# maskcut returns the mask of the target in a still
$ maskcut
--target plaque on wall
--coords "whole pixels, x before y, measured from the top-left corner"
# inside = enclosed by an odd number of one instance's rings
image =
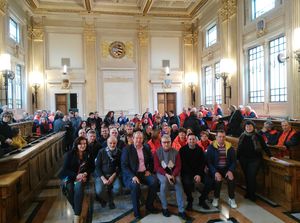
[[[110,55],[114,58],[118,58],[119,59],[124,57],[126,53],[125,46],[126,45],[122,42],[118,41],[115,41],[111,43],[109,47],[109,51]]]

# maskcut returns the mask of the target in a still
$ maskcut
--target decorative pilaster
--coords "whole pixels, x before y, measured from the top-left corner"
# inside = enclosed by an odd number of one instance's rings
[[[292,55],[290,61],[291,59],[291,73],[292,75],[290,76],[292,80],[288,82],[288,93],[292,96],[288,98],[289,102],[290,108],[292,108],[291,113],[292,118],[296,118],[299,119],[300,117],[300,84],[299,86],[300,78],[300,72],[297,70],[300,65],[293,55]],[[298,0],[293,0],[289,2],[291,3],[289,12],[291,12],[290,17],[291,15],[291,32],[288,33],[294,34],[295,29],[300,27],[300,1]],[[293,54],[295,50],[293,45],[291,49],[292,54]],[[295,37],[293,36],[289,39],[293,40]],[[294,44],[289,44],[292,45]],[[289,74],[288,77],[289,79]]]
[[[86,71],[85,75],[86,83],[85,87],[86,91],[86,100],[85,108],[83,112],[84,113],[86,113],[90,111],[96,111],[97,109],[97,97],[95,97],[97,90],[97,78],[96,47],[96,33],[94,25],[94,21],[93,23],[86,23],[84,27],[84,31],[83,33],[84,37],[85,55],[85,71]]]
[[[137,36],[139,44],[139,56],[140,54],[139,61],[139,79],[140,87],[139,85],[140,101],[140,110],[141,112],[147,110],[145,109],[149,107],[149,62],[148,64],[149,58],[148,54],[149,48],[149,47],[148,26],[146,25],[140,25],[138,29]]]
[[[42,74],[44,74],[43,75],[42,79],[45,80],[45,62],[44,57],[45,59],[44,30],[43,17],[31,17],[30,21],[30,25],[28,26],[28,30],[29,40],[31,40],[31,44],[28,45],[32,47],[28,51],[32,54],[27,56],[31,59],[31,70],[29,70],[29,72],[36,71]],[[45,108],[46,106],[46,101],[47,103],[45,92],[45,84],[41,84],[40,88],[38,90],[38,94],[37,101],[38,107],[37,109]],[[28,88],[32,90],[31,86]]]
[[[190,73],[194,72],[193,53],[193,35],[192,31],[191,26],[190,24],[183,24],[184,26],[184,30],[182,38],[183,38],[184,49],[183,53],[184,53],[183,59],[184,57],[184,71],[185,77],[184,75],[183,83],[185,83],[186,75],[190,75]],[[184,85],[183,88],[184,89],[185,89],[184,93],[185,97],[183,98],[188,99],[184,101],[184,106],[187,107],[188,107],[192,105],[192,99],[190,93],[190,89]]]

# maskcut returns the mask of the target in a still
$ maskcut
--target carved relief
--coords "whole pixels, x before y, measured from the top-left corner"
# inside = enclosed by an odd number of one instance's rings
[[[184,44],[187,45],[192,45],[193,43],[193,35],[190,33],[186,33],[186,35],[185,33],[183,38],[184,40]]]
[[[140,26],[139,29],[138,33],[139,45],[142,46],[147,46],[148,44],[148,26]]]
[[[229,18],[235,14],[236,14],[237,8],[237,1],[235,0],[222,0],[222,6],[219,12],[219,15],[221,19],[221,21],[225,21],[229,19]]]
[[[101,44],[102,52],[102,57],[107,58],[109,55],[109,44],[110,46],[109,42],[105,41],[104,40]]]
[[[84,35],[85,41],[90,42],[95,42],[96,40],[96,33],[94,27],[94,25],[92,25],[86,24],[85,27],[84,31]]]
[[[129,41],[128,40],[125,44],[126,52],[128,58],[133,59],[133,50],[134,46],[133,48],[133,42]]]
[[[198,35],[199,35],[198,31],[195,31],[193,34],[193,42],[195,46],[198,46]]]
[[[2,15],[2,16],[6,14],[7,10],[7,1],[5,0],[0,0],[0,15]]]
[[[31,37],[33,40],[34,41],[38,42],[42,42],[44,38],[44,30],[41,28],[33,28],[31,31]]]
[[[70,79],[63,79],[61,85],[61,89],[70,89],[71,88],[71,84],[69,80]]]

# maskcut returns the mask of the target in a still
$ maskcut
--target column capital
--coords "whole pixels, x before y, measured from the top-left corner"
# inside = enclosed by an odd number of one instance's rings
[[[219,11],[219,16],[222,22],[223,22],[230,19],[230,17],[237,13],[237,0],[222,0],[222,5],[220,10]]]
[[[96,42],[96,33],[95,28],[93,24],[86,24],[84,28],[84,37],[85,41],[90,42]]]
[[[7,10],[7,0],[0,0],[0,15],[2,15],[2,16],[6,14]]]
[[[148,26],[139,26],[138,33],[139,45],[142,46],[148,46],[149,37],[148,36]]]

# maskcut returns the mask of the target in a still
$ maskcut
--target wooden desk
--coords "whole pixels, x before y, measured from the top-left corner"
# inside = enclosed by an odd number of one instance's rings
[[[9,222],[13,223],[18,221],[20,217],[19,207],[19,203],[18,194],[19,194],[21,189],[20,186],[20,182],[21,178],[25,173],[25,171],[16,171],[11,173],[0,175],[0,223],[5,223]]]

